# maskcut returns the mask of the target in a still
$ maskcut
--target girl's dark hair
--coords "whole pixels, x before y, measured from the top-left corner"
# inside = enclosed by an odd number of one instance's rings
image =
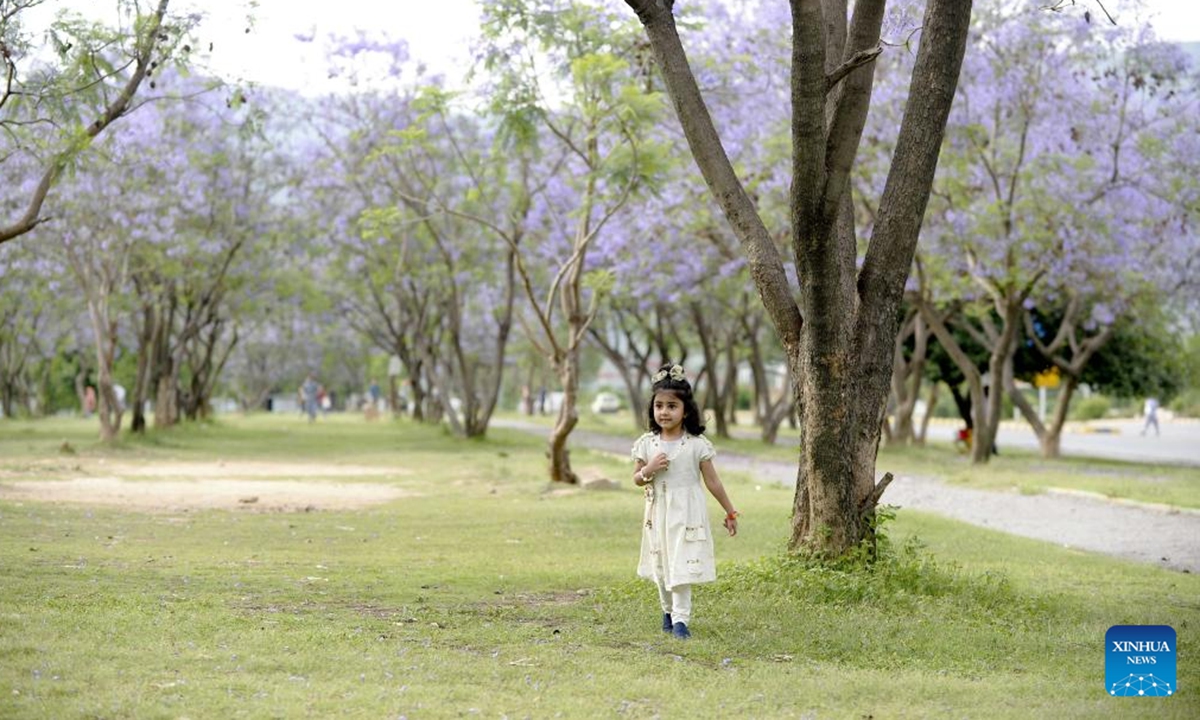
[[[662,428],[656,421],[654,411],[654,399],[658,392],[665,391],[673,393],[682,402],[684,409],[683,427],[688,433],[694,436],[701,436],[705,430],[700,411],[694,397],[692,387],[686,378],[675,379],[671,375],[671,369],[678,366],[673,363],[667,362],[654,376],[663,375],[661,379],[653,383],[651,391],[651,396],[647,411],[649,430],[656,434],[661,433]]]

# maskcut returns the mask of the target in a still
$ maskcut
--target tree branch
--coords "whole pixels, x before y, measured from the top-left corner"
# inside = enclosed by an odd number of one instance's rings
[[[42,207],[50,189],[66,167],[70,160],[89,145],[102,132],[126,111],[150,67],[153,51],[159,39],[162,23],[170,0],[159,0],[159,4],[148,22],[143,36],[138,38],[137,53],[137,62],[132,75],[120,93],[86,129],[84,138],[80,141],[70,143],[67,148],[55,155],[44,172],[31,198],[24,215],[14,223],[6,227],[0,227],[0,244],[29,232],[49,218],[41,216]]]
[[[877,45],[876,47],[858,52],[840,66],[826,76],[826,93],[832,91],[837,84],[848,75],[855,70],[874,61],[883,51],[882,45]]]
[[[691,151],[710,191],[728,220],[745,253],[751,275],[784,347],[795,348],[799,346],[802,317],[793,295],[777,248],[729,161],[692,73],[678,35],[668,0],[625,0],[642,22]]]
[[[859,277],[859,294],[867,306],[897,303],[910,269],[936,168],[940,149],[965,50],[971,15],[971,0],[931,0],[926,9],[924,30],[913,73],[911,88],[893,158],[879,206],[878,217]],[[870,333],[869,324],[860,327],[859,334]]]

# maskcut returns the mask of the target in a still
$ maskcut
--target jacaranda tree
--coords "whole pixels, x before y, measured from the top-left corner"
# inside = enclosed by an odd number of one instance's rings
[[[135,98],[151,76],[175,58],[186,58],[189,49],[183,39],[191,21],[168,18],[169,0],[160,0],[151,12],[143,13],[138,2],[120,0],[119,5],[126,27],[110,28],[86,20],[72,13],[61,13],[47,31],[48,49],[36,40],[24,22],[30,8],[40,4],[42,0],[15,0],[5,3],[0,16],[0,77],[0,164],[19,161],[24,172],[13,184],[8,204],[20,199],[14,215],[0,219],[0,244],[25,234],[47,219],[43,208],[50,190],[79,155],[117,120],[136,108]],[[40,48],[50,50],[51,62],[38,62]]]
[[[858,0],[850,18],[847,0],[792,0],[791,104],[792,172],[790,198],[792,245],[799,288],[790,283],[772,236],[726,154],[687,59],[668,0],[626,0],[643,25],[698,167],[743,247],[752,276],[786,354],[792,376],[799,379],[793,391],[801,413],[804,437],[794,504],[791,546],[841,556],[869,536],[876,503],[886,483],[875,483],[876,454],[888,395],[899,306],[913,257],[964,52],[972,3],[962,0],[929,0],[904,115],[873,231],[860,265],[848,187],[870,101],[886,2],[882,0]]]

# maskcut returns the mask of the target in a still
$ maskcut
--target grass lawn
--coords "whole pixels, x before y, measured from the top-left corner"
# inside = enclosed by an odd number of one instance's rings
[[[280,479],[304,477],[306,482],[384,483],[406,491],[403,498],[356,510],[256,512],[250,506],[229,510],[133,510],[121,507],[0,500],[0,718],[470,717],[1069,718],[1121,717],[1184,718],[1200,717],[1200,577],[1063,549],[904,510],[886,529],[892,551],[873,571],[817,568],[781,558],[791,498],[789,489],[756,486],[736,473],[721,473],[744,518],[740,536],[716,540],[722,580],[697,590],[692,641],[679,642],[661,634],[655,590],[634,578],[642,500],[637,490],[547,492],[542,439],[522,432],[495,430],[483,441],[457,441],[438,428],[336,417],[311,426],[297,418],[257,416],[187,427],[106,448],[93,443],[94,427],[78,420],[0,423],[0,483],[99,475],[109,467],[141,468],[137,483],[158,480],[183,463],[274,462]],[[1169,624],[1179,633],[1178,695],[1164,699],[1109,698],[1104,691],[1104,633],[1113,624]],[[572,461],[624,479],[628,467],[611,456],[575,450]],[[336,470],[355,467],[382,471],[349,478]]]

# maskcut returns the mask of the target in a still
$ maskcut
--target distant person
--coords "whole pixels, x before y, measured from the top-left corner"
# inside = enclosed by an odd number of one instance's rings
[[[643,488],[646,499],[637,574],[657,584],[662,612],[662,630],[681,640],[691,636],[688,626],[692,611],[692,585],[716,581],[716,571],[713,542],[705,496],[705,488],[716,499],[725,512],[724,526],[730,536],[738,534],[738,516],[712,463],[716,451],[704,434],[705,427],[682,365],[663,366],[652,378],[652,394],[648,412],[648,432],[639,437],[631,451],[635,461],[634,484]]]
[[[382,396],[382,392],[378,383],[373,379],[371,378],[368,389],[368,393],[372,408],[376,410],[380,410],[380,403]]]
[[[321,389],[315,378],[314,374],[310,373],[304,382],[301,387],[301,393],[303,400],[303,407],[304,411],[308,416],[310,423],[315,421],[318,408],[318,394]]]
[[[1148,397],[1145,402],[1144,407],[1145,423],[1140,435],[1146,435],[1149,428],[1153,425],[1156,436],[1160,434],[1159,421],[1158,423],[1157,412],[1159,408],[1159,402],[1157,398],[1153,397]]]
[[[119,384],[115,384],[113,387],[113,391],[116,403],[116,410],[119,412],[124,412],[127,394],[125,387]]]
[[[88,418],[96,411],[97,398],[95,390],[93,386],[89,385],[85,387],[83,402],[84,417]]]

